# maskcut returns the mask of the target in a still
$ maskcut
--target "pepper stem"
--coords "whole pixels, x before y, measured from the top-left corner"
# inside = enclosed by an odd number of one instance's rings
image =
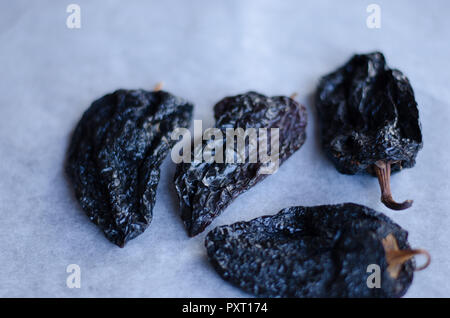
[[[382,241],[383,246],[385,250],[386,256],[386,261],[388,265],[387,270],[392,278],[396,279],[401,271],[401,266],[406,262],[416,255],[424,255],[427,259],[424,265],[415,268],[415,271],[419,271],[425,269],[430,264],[431,260],[431,256],[426,250],[422,249],[417,249],[399,250],[397,242],[393,234],[389,234]]]
[[[408,208],[412,206],[413,200],[407,200],[402,203],[397,203],[392,197],[390,186],[391,162],[386,162],[381,160],[376,162],[373,166],[377,176],[380,185],[381,191],[381,200],[385,206],[391,209],[396,210],[403,210]]]
[[[163,86],[163,82],[159,82],[155,85],[154,90],[156,92],[161,90]]]

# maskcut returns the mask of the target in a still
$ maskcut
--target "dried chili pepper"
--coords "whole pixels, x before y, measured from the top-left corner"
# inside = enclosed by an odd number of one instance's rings
[[[339,172],[347,174],[363,173],[367,172],[378,177],[382,193],[381,200],[387,207],[397,210],[405,209],[411,206],[412,201],[408,200],[402,203],[395,202],[392,197],[390,187],[390,174],[404,168],[414,167],[417,153],[422,147],[422,135],[419,120],[419,115],[413,91],[408,79],[398,70],[390,69],[387,65],[383,54],[376,52],[371,54],[361,55],[356,55],[345,64],[334,72],[322,78],[316,93],[316,105],[320,121],[323,148],[335,165]]]
[[[182,218],[190,236],[194,236],[202,232],[237,196],[250,188],[267,176],[262,172],[263,168],[267,168],[268,163],[261,160],[254,162],[247,160],[243,163],[220,163],[216,162],[186,163],[181,163],[177,165],[174,181],[180,203]],[[219,140],[204,141],[200,149],[206,150],[213,143],[226,144],[226,128],[268,128],[279,128],[279,165],[283,162],[302,146],[306,137],[305,129],[307,121],[305,108],[292,99],[284,96],[268,97],[252,91],[245,94],[225,98],[215,105],[214,110],[217,128],[223,132],[223,138]],[[246,147],[246,154],[258,152],[257,145],[249,143]],[[258,133],[259,147],[268,141]],[[236,152],[232,152],[233,157],[240,156]]]
[[[164,91],[127,90],[118,90],[95,101],[84,114],[74,131],[68,152],[66,171],[72,181],[77,199],[91,220],[101,228],[110,241],[122,247],[130,240],[142,233],[149,225],[152,219],[152,211],[155,201],[156,190],[160,175],[159,167],[174,142],[170,137],[173,130],[178,127],[188,127],[191,120],[193,105],[184,100]]]
[[[205,244],[209,260],[222,278],[255,295],[265,297],[402,297],[412,283],[414,271],[425,268],[430,262],[430,255],[425,250],[411,250],[407,240],[408,233],[384,215],[364,206],[351,203],[346,204],[287,208],[272,216],[263,216],[247,222],[241,222],[216,228],[206,235]],[[379,266],[380,282],[379,288],[367,285],[372,272],[367,269],[374,265]],[[412,256],[423,253],[427,258],[426,264],[418,268]]]

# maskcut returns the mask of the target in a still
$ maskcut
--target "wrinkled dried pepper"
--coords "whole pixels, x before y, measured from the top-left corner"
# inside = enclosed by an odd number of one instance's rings
[[[190,236],[194,236],[200,233],[240,194],[246,191],[268,175],[261,172],[263,168],[267,168],[267,164],[259,159],[255,164],[246,159],[246,163],[226,163],[208,162],[194,163],[181,163],[177,165],[174,181],[180,203],[182,218]],[[307,121],[306,109],[294,100],[285,96],[268,97],[255,92],[249,92],[245,94],[225,98],[215,105],[214,110],[216,122],[215,126],[223,131],[222,144],[226,144],[226,136],[225,129],[230,128],[279,128],[279,165],[282,163],[301,147],[305,140],[306,136],[305,130]],[[247,144],[246,153],[252,153],[257,151],[255,144]],[[219,140],[207,141],[202,144],[203,150],[212,143],[219,143]],[[260,144],[266,142],[268,140],[260,140]],[[238,156],[235,152],[232,156]]]
[[[384,215],[364,206],[351,203],[345,204],[287,208],[272,216],[263,216],[247,222],[241,222],[216,228],[206,235],[205,244],[210,262],[221,277],[248,292],[261,297],[402,297],[412,283],[414,271],[425,268],[430,263],[430,256],[425,250],[411,249],[407,240],[408,233]],[[371,276],[371,264],[379,267],[379,288],[368,284],[368,280],[374,283]],[[422,254],[428,258],[424,266],[416,267],[413,255]]]
[[[184,100],[164,91],[126,90],[121,89],[107,95],[93,102],[89,109],[85,112],[74,131],[68,152],[66,171],[74,187],[76,196],[82,207],[91,220],[102,229],[109,240],[122,247],[130,240],[142,233],[150,224],[160,172],[159,167],[175,142],[170,139],[173,130],[178,127],[188,127],[191,120],[193,105]]]
[[[390,188],[390,174],[404,168],[414,167],[417,153],[422,147],[422,136],[417,106],[413,90],[407,77],[399,71],[388,67],[383,54],[376,52],[369,54],[353,56],[345,65],[321,79],[315,96],[316,104],[320,122],[322,143],[326,153],[332,160],[339,172],[347,174],[369,173],[378,177],[382,195],[381,200],[387,207],[397,210],[407,209],[413,202],[409,200],[399,204],[393,200]]]

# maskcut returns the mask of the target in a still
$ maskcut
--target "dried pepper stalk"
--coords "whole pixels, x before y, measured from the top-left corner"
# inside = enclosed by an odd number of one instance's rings
[[[221,277],[248,292],[261,297],[402,297],[412,283],[414,271],[425,268],[430,262],[430,255],[425,250],[411,250],[407,240],[408,233],[384,215],[364,206],[351,203],[336,205],[327,205],[311,207],[293,207],[285,209],[273,216],[263,216],[247,222],[239,222],[231,225],[218,227],[207,234],[205,244],[209,260]],[[371,273],[368,269],[373,264],[379,266],[380,281],[379,288],[369,286],[367,282]],[[421,253],[427,257],[426,265],[416,267],[413,256]]]
[[[178,127],[188,127],[191,120],[193,105],[184,100],[164,91],[127,90],[118,90],[93,102],[76,127],[69,147],[66,170],[73,184],[76,196],[89,218],[102,229],[109,240],[121,247],[128,241],[142,233],[149,225],[152,219],[152,211],[155,201],[156,190],[160,175],[159,167],[174,143],[170,137],[173,130]]]
[[[267,176],[262,171],[268,164],[259,159],[256,163],[247,160],[243,163],[220,163],[216,162],[186,163],[181,163],[177,165],[174,181],[180,204],[184,223],[190,236],[194,236],[202,232],[237,196],[250,188]],[[279,128],[279,165],[303,145],[306,137],[305,131],[307,120],[306,109],[291,98],[282,96],[268,97],[252,91],[245,94],[225,98],[215,105],[214,110],[217,128],[223,132],[223,140],[204,141],[201,148],[204,150],[214,143],[226,144],[226,128],[267,128],[270,133],[270,128]],[[248,143],[246,147],[246,154],[258,152],[257,145]],[[269,141],[259,135],[259,146]],[[231,155],[237,157],[237,152]]]
[[[356,55],[343,66],[334,72],[322,78],[316,93],[316,105],[320,121],[323,148],[341,173],[350,174],[363,173],[367,172],[378,177],[381,190],[381,201],[388,207],[395,210],[406,209],[412,205],[412,201],[408,200],[402,203],[398,203],[393,200],[390,188],[390,174],[404,168],[414,167],[416,155],[423,145],[418,111],[413,90],[408,80],[400,71],[388,68],[383,54],[377,52],[372,54]]]

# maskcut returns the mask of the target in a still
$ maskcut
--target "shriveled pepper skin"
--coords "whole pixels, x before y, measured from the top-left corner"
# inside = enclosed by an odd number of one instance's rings
[[[219,163],[215,162],[211,163],[204,162],[200,163],[181,163],[177,165],[174,181],[176,190],[180,201],[181,215],[189,235],[194,236],[200,233],[240,194],[246,191],[268,175],[261,173],[261,169],[266,166],[259,159],[257,163]],[[245,94],[225,98],[215,105],[214,110],[216,122],[215,126],[223,131],[223,144],[227,143],[225,131],[228,128],[279,128],[279,161],[280,165],[304,144],[306,136],[305,130],[307,121],[306,110],[303,106],[292,99],[284,96],[268,97],[255,92],[249,92]],[[248,145],[248,152],[258,151],[254,146]],[[208,141],[203,141],[203,150],[208,145]]]
[[[68,152],[66,171],[74,187],[76,196],[84,210],[91,220],[102,229],[109,240],[122,247],[130,240],[142,233],[150,225],[157,187],[160,176],[160,165],[174,143],[170,138],[173,130],[178,127],[188,127],[191,120],[193,105],[184,100],[164,91],[126,90],[118,90],[93,102],[91,106],[84,114],[74,131]]]
[[[398,70],[389,68],[382,53],[375,53],[353,56],[346,64],[330,74],[322,78],[316,91],[315,102],[320,123],[322,143],[326,153],[341,173],[352,174],[368,172],[374,175],[373,166],[377,161],[392,162],[392,172],[414,166],[417,153],[422,147],[422,136],[418,110],[413,90],[406,76]]]
[[[234,224],[215,228],[206,236],[205,244],[210,262],[221,277],[248,292],[260,297],[400,297],[406,292],[412,282],[415,263],[412,258],[403,264],[397,278],[393,279],[387,271],[387,262],[382,240],[390,234],[394,236],[400,249],[410,249],[407,239],[408,233],[384,215],[364,206],[350,203],[335,205],[327,205],[311,207],[293,207],[282,210],[277,215],[260,217],[247,222],[238,222]],[[369,288],[367,281],[373,270],[367,267],[374,263],[380,267],[380,288]]]

